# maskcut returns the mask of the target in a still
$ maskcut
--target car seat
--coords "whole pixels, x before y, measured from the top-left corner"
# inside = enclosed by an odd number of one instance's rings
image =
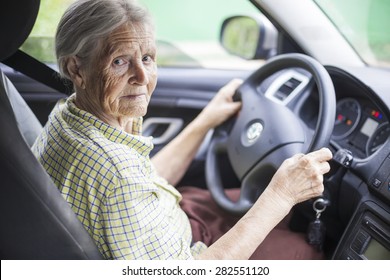
[[[0,69],[0,196],[0,259],[55,259],[59,260],[70,259],[103,259],[96,245],[50,178],[44,169],[34,156],[30,148],[42,128],[35,116],[13,85]],[[0,62],[15,53],[28,36],[33,26],[38,13],[40,0],[16,0],[12,1],[0,1],[0,36],[1,40],[0,49]]]

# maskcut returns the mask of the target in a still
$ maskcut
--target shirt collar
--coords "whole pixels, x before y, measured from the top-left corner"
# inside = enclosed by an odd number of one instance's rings
[[[93,125],[96,128],[109,140],[113,142],[122,144],[137,148],[138,151],[142,154],[149,154],[152,148],[153,148],[152,137],[146,137],[142,136],[142,127],[143,117],[133,118],[132,127],[132,132],[130,133],[123,131],[112,126],[102,121],[94,115],[77,107],[74,102],[75,100],[76,94],[73,94],[66,100],[65,105],[71,114],[76,116],[86,122]]]

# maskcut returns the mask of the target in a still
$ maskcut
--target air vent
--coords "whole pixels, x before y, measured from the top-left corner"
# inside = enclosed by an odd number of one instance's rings
[[[265,96],[274,101],[278,103],[286,104],[302,91],[309,82],[309,78],[295,71],[291,70],[284,73],[277,78],[275,80],[270,86],[266,92]]]
[[[274,95],[275,97],[282,101],[286,99],[301,83],[301,81],[294,78],[291,78],[280,87],[279,90],[276,91]]]

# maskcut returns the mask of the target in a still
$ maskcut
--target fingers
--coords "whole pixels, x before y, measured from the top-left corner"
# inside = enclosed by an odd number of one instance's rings
[[[294,198],[296,202],[300,202],[304,201],[313,197],[319,196],[323,193],[324,189],[323,180],[324,182],[324,174],[330,171],[330,166],[328,162],[332,157],[332,154],[329,149],[325,148],[306,154],[297,154],[290,158],[288,164],[291,167],[288,176],[291,180],[295,181],[294,184],[296,186]]]
[[[233,103],[229,103],[228,106],[230,107],[230,111],[229,115],[232,115],[236,113],[240,110],[242,106],[241,102],[231,102]]]
[[[306,155],[301,154],[297,155],[298,160],[302,162],[306,169],[308,169],[306,174],[309,181],[311,185],[306,188],[305,193],[307,195],[306,199],[322,195],[323,191],[324,191],[324,187],[323,183],[324,179],[323,175],[331,170],[328,161],[332,158],[332,154],[330,150],[326,148],[321,149],[313,152]]]
[[[303,154],[297,154],[291,159],[294,159],[298,161],[300,165],[301,166],[307,169],[313,168],[314,167],[315,168],[322,174],[329,172],[330,168],[328,161],[332,158],[332,154],[329,149],[325,148],[319,150],[305,155]]]
[[[223,95],[231,100],[232,100],[233,96],[235,92],[238,88],[243,82],[243,80],[241,79],[233,79],[228,83],[220,90]]]
[[[236,90],[243,82],[243,80],[241,79],[236,78],[232,80],[226,85],[226,87]]]
[[[328,149],[321,149],[321,150],[306,155],[302,155],[300,154],[296,155],[296,159],[298,160],[298,164],[304,169],[308,170],[308,174],[310,177],[310,172],[313,179],[314,180],[315,180],[317,176],[321,176],[326,173],[330,171],[330,166],[328,162],[329,159],[331,159],[332,155]],[[322,183],[322,179],[321,182],[319,183]]]
[[[328,161],[331,159],[332,159],[333,156],[331,152],[328,148],[322,148],[318,150],[310,153],[309,152],[308,156],[315,157],[313,158],[321,162]]]
[[[319,172],[322,174],[328,173],[330,170],[330,164],[327,162],[321,162],[319,165]]]
[[[233,96],[237,89],[243,82],[241,79],[233,79],[223,87],[219,91],[204,109],[197,119],[200,119],[203,126],[207,128],[207,130],[214,128],[219,125],[232,116],[237,113],[238,113],[241,108],[242,104],[241,102],[233,102]]]

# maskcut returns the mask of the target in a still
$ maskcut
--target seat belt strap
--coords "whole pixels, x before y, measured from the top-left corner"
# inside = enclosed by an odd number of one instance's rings
[[[41,62],[24,52],[20,50],[18,50],[11,56],[1,62],[17,71],[22,73],[29,77],[50,87],[62,93],[69,95],[72,93],[72,82],[68,80],[65,82],[60,78],[59,73],[45,64]]]

